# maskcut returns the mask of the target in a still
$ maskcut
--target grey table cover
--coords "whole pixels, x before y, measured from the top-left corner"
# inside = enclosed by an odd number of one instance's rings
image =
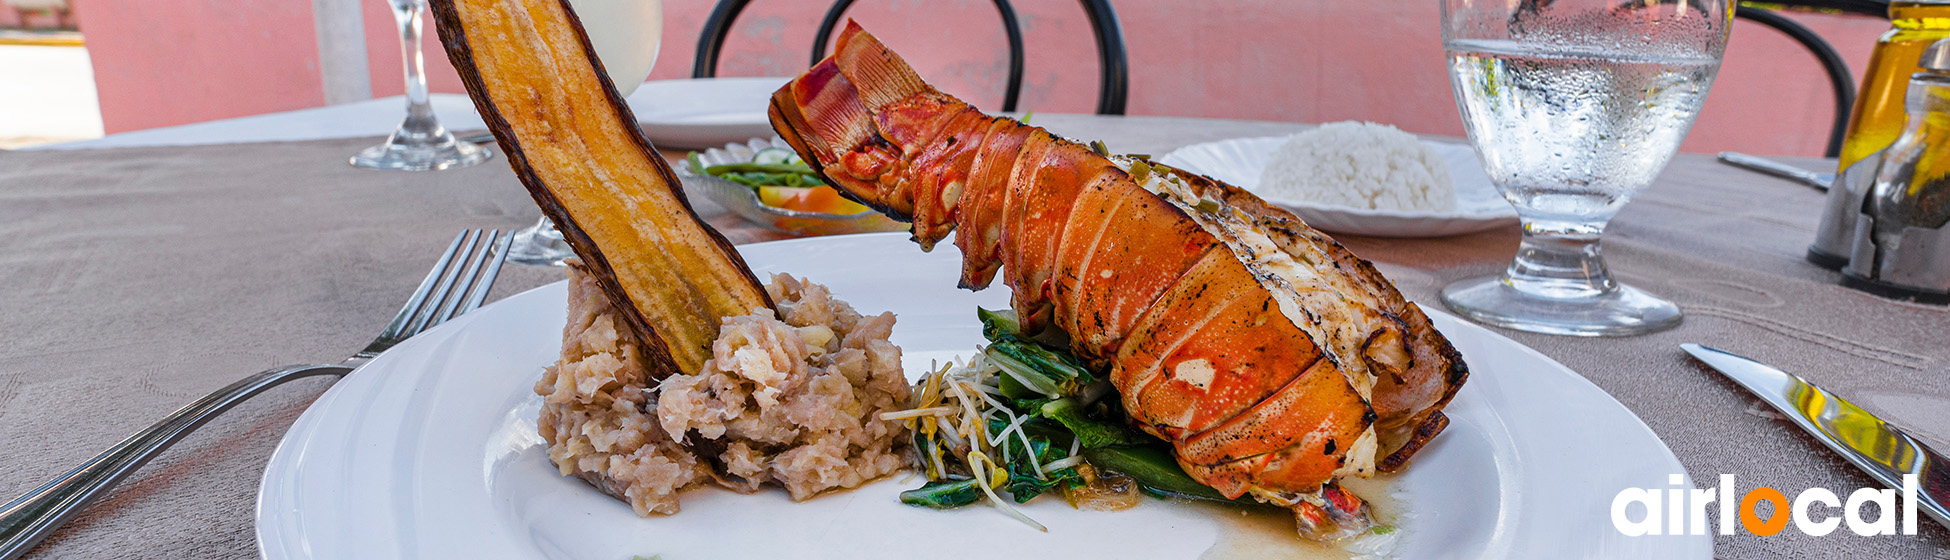
[[[377,172],[350,168],[345,158],[373,138],[305,142],[0,153],[0,499],[23,493],[210,390],[262,369],[294,362],[337,361],[371,338],[457,231],[466,227],[520,228],[539,213],[501,158],[473,168],[429,173]],[[1743,490],[1766,485],[1789,493],[1820,485],[1842,493],[1876,484],[1733,386],[1684,356],[1677,344],[1697,342],[1756,357],[1809,378],[1933,442],[1950,442],[1950,312],[1943,307],[1894,302],[1837,286],[1837,275],[1803,262],[1823,195],[1795,184],[1720,165],[1704,155],[1683,155],[1610,226],[1603,249],[1618,278],[1682,304],[1687,318],[1677,330],[1630,338],[1581,339],[1502,331],[1581,373],[1641,417],[1703,485],[1735,473]],[[37,549],[37,558],[244,558],[257,556],[253,530],[254,502],[263,466],[285,430],[330,381],[309,379],[258,397],[181,443]],[[1408,296],[1436,308],[1435,290],[1449,280],[1501,270],[1519,238],[1512,229],[1439,239],[1340,238],[1355,252],[1377,262]],[[1102,138],[1118,152],[1160,154],[1192,142],[1296,132],[1306,125],[1205,119],[1038,115],[1036,123],[1073,138]],[[1844,529],[1817,539],[1790,529],[1777,535],[1717,537],[1716,555],[1731,559],[1826,558],[1946,560],[1950,533],[1925,519],[1919,536],[1859,537]],[[737,243],[777,239],[699,198],[698,210]],[[510,266],[495,291],[496,298],[560,279],[555,269]]]

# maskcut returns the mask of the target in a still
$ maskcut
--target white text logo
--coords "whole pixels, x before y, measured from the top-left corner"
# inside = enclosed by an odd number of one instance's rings
[[[1629,488],[1618,493],[1611,504],[1610,515],[1615,528],[1627,536],[1706,534],[1708,507],[1717,507],[1718,535],[1733,535],[1735,518],[1746,531],[1758,536],[1770,536],[1780,532],[1791,522],[1801,532],[1814,536],[1825,536],[1845,523],[1851,532],[1864,536],[1897,534],[1898,518],[1904,535],[1915,535],[1917,530],[1917,475],[1903,475],[1898,516],[1898,491],[1894,489],[1863,488],[1853,491],[1845,501],[1832,491],[1818,487],[1804,490],[1790,502],[1784,493],[1772,488],[1756,488],[1736,497],[1734,475],[1722,474],[1719,488],[1694,489],[1677,487],[1684,484],[1684,475],[1672,474],[1668,483],[1676,487],[1661,489]],[[1771,503],[1772,513],[1766,519],[1761,518],[1758,506],[1762,501]],[[1875,504],[1875,519],[1865,519],[1868,504]]]

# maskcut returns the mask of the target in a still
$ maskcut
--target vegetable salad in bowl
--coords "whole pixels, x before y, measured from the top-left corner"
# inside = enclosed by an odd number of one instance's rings
[[[800,235],[824,235],[907,230],[907,224],[890,219],[842,196],[837,190],[823,182],[812,169],[785,143],[776,139],[754,139],[748,142],[692,153],[675,167],[687,190],[704,196],[749,221],[772,230]]]

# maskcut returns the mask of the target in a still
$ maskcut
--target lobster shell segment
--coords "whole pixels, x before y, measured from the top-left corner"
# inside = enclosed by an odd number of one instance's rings
[[[953,231],[963,256],[961,287],[979,291],[1001,274],[1027,332],[1053,327],[1067,333],[1076,354],[1109,372],[1135,425],[1170,442],[1187,473],[1227,495],[1312,492],[1334,478],[1398,469],[1448,422],[1440,412],[1468,375],[1461,358],[1424,316],[1367,263],[1291,215],[1229,185],[1145,161],[1108,156],[1011,119],[992,117],[929,86],[878,40],[849,21],[833,54],[774,94],[769,114],[775,128],[809,163],[847,196],[912,226],[913,240],[930,250]]]

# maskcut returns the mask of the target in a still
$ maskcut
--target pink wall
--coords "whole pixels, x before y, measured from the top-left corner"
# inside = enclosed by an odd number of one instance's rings
[[[989,0],[937,0],[926,2],[872,0],[858,4],[848,15],[896,49],[941,89],[987,108],[999,107],[1006,78],[1007,44],[998,14]],[[1025,74],[1020,109],[1050,112],[1092,112],[1097,88],[1097,59],[1089,24],[1079,4],[1072,0],[1031,0],[1013,2],[1025,34]],[[817,24],[827,8],[828,2],[757,0],[747,9],[733,29],[720,62],[719,76],[792,75],[806,68]],[[713,1],[673,0],[666,2],[666,39],[653,78],[689,77],[698,36]]]
[[[1755,153],[1820,156],[1835,115],[1832,91],[1818,61],[1806,49],[1777,31],[1754,23],[1737,20],[1726,58],[1700,118],[1682,147],[1682,151],[1705,152],[1736,150]],[[1877,37],[1890,28],[1888,21],[1872,17],[1807,15],[1794,17],[1828,40],[1844,56],[1858,85]]]
[[[310,2],[303,0],[250,1],[214,0],[92,0],[76,4],[75,12],[93,64],[103,122],[108,133],[319,106],[323,101]]]
[[[403,95],[405,91],[399,32],[389,5],[383,0],[363,0],[361,4],[365,22],[367,57],[373,95],[379,97]],[[429,18],[424,27],[424,59],[430,90],[436,92],[465,93],[464,86],[441,49],[438,37]]]
[[[1336,2],[1120,0],[1116,2],[1133,65],[1129,113],[1318,122],[1359,118],[1395,124],[1409,131],[1459,135],[1462,131],[1442,61],[1435,1]],[[112,17],[81,9],[83,28],[94,51],[107,128],[112,132],[322,104],[308,0],[247,2],[229,10],[177,1],[88,0],[90,7],[117,6]],[[1819,155],[1832,114],[1831,93],[1816,61],[1798,46],[1769,28],[1739,21],[1719,81],[1683,150],[1701,152],[1732,149],[1769,154]],[[894,47],[942,89],[990,108],[1000,104],[1006,47],[997,17],[989,0],[867,0],[849,14]],[[1027,60],[1021,108],[1046,112],[1090,112],[1095,104],[1097,69],[1089,24],[1074,0],[1019,0],[1016,4],[1026,35]],[[756,0],[735,26],[720,65],[720,76],[788,75],[804,68],[815,28],[827,1]],[[697,32],[716,0],[665,0],[665,39],[654,79],[689,77]],[[390,13],[381,0],[362,0],[372,92],[380,97],[402,93],[398,45]],[[1875,18],[1796,15],[1838,47],[1859,75],[1874,39],[1888,24]],[[429,75],[435,92],[463,91],[443,56],[430,50]],[[215,33],[207,19],[257,21],[248,40]],[[172,39],[131,41],[121,35],[161,35]],[[277,83],[266,83],[266,73],[281,77]]]

